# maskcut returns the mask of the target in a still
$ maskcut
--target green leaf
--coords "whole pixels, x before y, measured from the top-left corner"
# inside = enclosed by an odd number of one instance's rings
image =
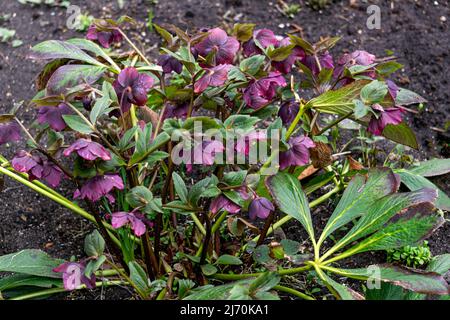
[[[233,187],[237,186],[241,186],[244,182],[247,175],[247,170],[242,170],[238,171],[232,171],[225,173],[223,179],[223,183],[227,184],[229,186],[233,186]]]
[[[77,60],[85,62],[96,66],[105,67],[105,65],[90,56],[75,45],[67,42],[56,40],[48,40],[50,41],[45,41],[36,45],[31,49],[33,53],[29,56],[33,59],[66,59]]]
[[[314,239],[314,232],[308,202],[305,194],[301,187],[300,183],[296,177],[292,175],[283,172],[279,172],[277,175],[269,177],[266,181],[266,184],[274,200],[281,211],[294,218],[300,222],[303,226],[312,240]]]
[[[187,203],[188,201],[188,191],[186,186],[183,180],[180,175],[179,175],[175,172],[173,172],[172,177],[174,185],[175,190],[179,197],[182,202]]]
[[[223,255],[222,255],[217,259],[216,263],[222,265],[241,265],[242,263],[242,261],[237,257],[231,255],[225,254]]]
[[[42,277],[24,274],[15,274],[8,276],[6,276],[0,279],[0,292],[16,288],[23,287],[39,287],[44,288],[59,287],[63,286],[62,280],[53,278]]]
[[[397,125],[388,124],[383,130],[382,135],[386,138],[393,141],[413,148],[418,150],[418,145],[416,137],[414,131],[406,124],[403,122]]]
[[[300,249],[300,245],[301,246],[299,242],[288,239],[282,239],[280,243],[283,248],[285,254],[289,256],[293,256],[293,255],[297,254]]]
[[[252,255],[254,260],[258,263],[263,264],[268,263],[271,259],[270,254],[270,250],[268,246],[266,245],[259,245],[254,251]]]
[[[366,300],[406,300],[406,294],[404,289],[391,283],[382,282],[380,288],[367,289],[365,295]]]
[[[418,166],[411,167],[407,169],[408,172],[425,177],[429,177],[442,175],[446,174],[450,172],[450,159],[433,159],[428,161],[420,162]]]
[[[100,116],[102,116],[112,103],[108,96],[102,96],[101,98],[96,101],[90,113],[90,119],[91,123],[95,124]],[[103,82],[106,83],[108,82]]]
[[[282,61],[288,58],[292,51],[295,46],[294,44],[286,46],[285,46],[272,49],[270,46],[269,49],[267,53],[267,55],[272,61],[276,61],[277,62]]]
[[[402,88],[401,87],[397,94],[397,96],[395,100],[395,105],[407,106],[407,105],[424,103],[428,101],[427,100],[412,91]]]
[[[360,93],[361,98],[365,103],[369,104],[378,103],[382,101],[388,92],[388,87],[386,83],[381,81],[375,80],[364,86],[361,90],[361,95]]]
[[[126,196],[126,201],[134,208],[147,205],[149,203],[153,200],[153,195],[151,191],[147,188],[143,186],[135,186]]]
[[[252,279],[250,279],[225,284],[224,285],[214,286],[209,285],[197,288],[191,291],[192,293],[188,296],[182,300],[227,300],[230,295],[230,291],[237,285],[248,285]]]
[[[82,50],[88,51],[95,54],[96,56],[100,56],[101,57],[107,61],[112,65],[114,64],[112,59],[109,56],[100,46],[93,42],[82,38],[74,38],[66,41],[66,42],[76,46],[77,47]]]
[[[215,274],[219,271],[218,270],[214,265],[208,264],[206,264],[201,266],[202,273],[207,276],[210,276]]]
[[[90,257],[98,257],[102,255],[103,255],[105,247],[105,241],[101,235],[98,230],[94,230],[93,232],[85,237],[84,246],[85,253]]]
[[[434,206],[430,203],[422,203],[410,207],[395,216],[381,229],[363,241],[348,250],[341,255],[348,256],[363,252],[379,250],[386,250],[398,248],[414,244],[419,242],[429,235],[432,231],[437,229],[444,222],[442,217],[434,213]]]
[[[43,251],[34,249],[27,249],[14,253],[0,256],[0,272],[7,272],[20,273],[44,277],[57,278],[62,276],[58,273],[53,272],[53,269],[62,264],[64,260],[52,258]]]
[[[79,85],[86,84],[92,84],[99,80],[104,73],[106,69],[101,66],[83,65],[78,65],[74,64],[72,65],[65,65],[58,68],[52,75],[48,81],[46,89],[48,95],[54,95],[65,94],[70,89]]]
[[[255,55],[241,61],[240,66],[240,70],[245,73],[247,73],[251,75],[254,75],[258,73],[263,64],[265,60],[265,56],[261,55]]]
[[[403,65],[395,61],[389,61],[387,62],[378,64],[376,67],[377,72],[384,76],[387,76],[393,73],[402,68],[403,68]]]
[[[224,121],[224,126],[226,130],[241,130],[244,132],[248,132],[254,130],[254,126],[260,119],[256,117],[252,117],[248,115],[233,115],[229,117]]]
[[[84,273],[86,277],[89,277],[94,273],[100,269],[106,260],[106,258],[103,254],[96,259],[94,260],[90,260],[86,267],[85,271]]]
[[[347,187],[339,203],[333,212],[324,229],[320,238],[321,240],[325,240],[331,233],[358,217],[367,212],[369,206],[381,198],[389,194],[396,192],[399,186],[399,182],[397,178],[390,169],[371,169],[368,173],[368,178],[364,175],[358,174],[353,178]]]
[[[331,290],[336,294],[337,293],[341,300],[364,300],[363,296],[362,296],[357,292],[346,286],[337,282],[330,277],[324,273],[322,272],[321,274],[324,279],[325,282],[329,285]]]
[[[251,39],[253,35],[253,31],[255,27],[255,24],[250,23],[246,23],[242,24],[238,23],[234,25],[232,34],[241,42],[245,42]]]
[[[231,81],[239,81],[246,82],[247,80],[246,76],[245,75],[238,67],[234,66],[232,66],[229,71],[228,74],[228,79]]]
[[[439,188],[426,178],[408,171],[406,170],[400,170],[396,172],[400,175],[402,183],[403,183],[412,191],[414,191],[423,188],[431,188],[437,191],[437,198],[435,204],[436,207],[443,210],[450,211],[450,198]]]
[[[79,116],[77,115],[63,115],[63,118],[65,122],[72,130],[85,134],[89,134],[93,132],[92,128]]]
[[[405,209],[418,204],[435,201],[436,193],[433,189],[422,189],[417,191],[406,193],[399,193],[388,195],[374,202],[367,208],[365,213],[347,234],[336,243],[332,250],[343,247],[352,242],[362,238],[383,228],[387,222],[399,212]]]
[[[369,268],[355,269],[338,269],[340,275],[352,278],[365,280],[370,277],[372,279],[392,283],[401,287],[418,293],[443,295],[449,293],[448,285],[444,278],[436,273],[409,269],[402,267],[386,264],[382,265],[374,265]],[[375,272],[369,272],[369,270],[373,270]]]
[[[130,278],[132,281],[141,292],[145,293],[149,291],[150,289],[149,284],[149,280],[147,275],[143,268],[135,261],[130,261],[128,264],[130,271]]]
[[[356,99],[354,100],[353,101],[355,106],[354,111],[354,115],[356,119],[360,119],[367,115],[370,110],[370,108],[364,104],[361,100],[357,99]]]
[[[249,287],[250,294],[254,294],[258,291],[262,292],[270,290],[280,282],[281,278],[276,272],[265,272],[252,281]]]
[[[440,255],[433,257],[427,268],[427,271],[434,272],[439,274],[443,276],[450,270],[450,254],[442,254],[444,255]]]

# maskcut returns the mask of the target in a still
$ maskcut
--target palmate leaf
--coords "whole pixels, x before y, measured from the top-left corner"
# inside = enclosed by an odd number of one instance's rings
[[[354,177],[346,189],[339,203],[335,209],[323,231],[319,241],[320,243],[333,232],[349,222],[367,212],[369,206],[384,196],[396,192],[399,186],[399,178],[389,169],[385,168],[383,169],[373,169],[369,170],[368,177],[359,174]]]
[[[437,193],[437,198],[435,204],[436,207],[443,210],[450,211],[450,198],[440,189],[430,181],[426,178],[419,174],[417,174],[407,170],[398,170],[397,172],[401,178],[401,182],[407,186],[411,191],[417,190],[423,188],[430,188],[434,189]]]
[[[331,271],[338,273],[340,275],[361,280],[369,279],[392,283],[403,288],[419,293],[429,294],[444,295],[449,294],[449,286],[443,277],[435,272],[431,272],[411,269],[403,267],[386,264],[380,265],[373,265],[368,268],[352,269],[337,269],[333,268]]]
[[[0,257],[0,272],[7,272],[20,273],[37,276],[55,278],[60,278],[61,274],[53,272],[52,270],[64,262],[62,259],[56,259],[52,258],[42,251],[34,249],[27,249],[15,253],[4,255]]]
[[[305,194],[298,179],[294,176],[280,171],[278,174],[270,177],[266,180],[267,187],[279,209],[283,212],[299,221],[303,226],[312,240],[314,240],[314,229],[313,229],[310,211],[307,199]]]
[[[94,65],[102,67],[106,67],[104,64],[98,61],[85,52],[75,45],[71,43],[57,40],[48,40],[50,41],[45,41],[34,46],[30,55],[31,59],[42,59],[46,60],[53,59],[66,59],[77,60],[82,61]]]
[[[419,242],[431,234],[433,231],[444,223],[444,219],[439,215],[435,213],[434,206],[428,202],[409,207],[406,211],[397,214],[380,230],[361,242],[340,255],[342,258],[348,256],[367,251],[384,250],[394,249]]]

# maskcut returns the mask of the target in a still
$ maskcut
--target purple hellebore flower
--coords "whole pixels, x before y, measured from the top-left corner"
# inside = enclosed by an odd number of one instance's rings
[[[122,178],[117,174],[107,174],[94,177],[88,180],[80,189],[75,191],[74,196],[75,199],[79,198],[84,199],[88,199],[93,202],[98,201],[101,197],[105,196],[111,201],[109,202],[114,202],[114,197],[109,194],[114,188],[121,190],[125,189],[124,188],[124,184]]]
[[[253,32],[253,38],[243,44],[243,52],[246,57],[262,53],[261,49],[256,45],[255,40],[259,42],[259,43],[263,48],[267,48],[271,45],[276,46],[279,42],[276,36],[272,30],[266,29],[258,29]]]
[[[89,139],[80,138],[63,152],[64,156],[68,156],[75,151],[76,151],[79,156],[87,160],[91,161],[100,158],[105,161],[111,160],[111,156],[109,151],[104,148],[103,146],[96,142],[94,142]]]
[[[241,209],[241,207],[227,198],[227,197],[221,195],[215,199],[211,202],[210,209],[210,211],[214,214],[222,210],[224,210],[232,214],[234,214],[238,213]]]
[[[267,135],[265,131],[263,131],[257,130],[245,135],[240,136],[237,140],[235,149],[238,153],[243,154],[247,156],[249,155],[250,149],[251,146],[258,143],[258,141],[265,140],[267,139]]]
[[[21,129],[19,124],[15,121],[11,121],[4,123],[0,123],[0,145],[10,142],[12,142],[20,140],[21,136]]]
[[[39,108],[38,113],[38,119],[37,119],[40,124],[44,124],[45,123],[49,125],[52,129],[58,132],[64,130],[67,126],[63,118],[63,115],[67,115],[72,113],[71,108],[65,103],[61,103],[56,106],[44,106]]]
[[[339,59],[338,64],[342,66],[347,66],[347,67],[355,65],[359,65],[366,66],[373,64],[375,62],[376,56],[366,51],[361,50],[357,50],[349,54],[345,54]]]
[[[269,216],[271,212],[275,210],[275,209],[272,203],[267,199],[263,197],[257,197],[250,203],[249,208],[249,213],[250,219],[255,220],[256,218],[257,217],[261,219],[265,219]]]
[[[284,152],[280,152],[279,158],[280,164],[280,170],[283,170],[291,166],[302,166],[308,164],[310,161],[310,154],[308,149],[315,147],[315,143],[308,137],[304,136],[294,137],[290,138],[289,143],[290,149]]]
[[[297,115],[299,111],[299,103],[295,102],[296,101],[292,99],[292,100],[285,101],[280,107],[278,114],[278,115],[281,119],[284,125],[290,125]]]
[[[221,141],[214,140],[210,141],[204,141],[193,148],[193,159],[194,164],[201,164],[210,166],[214,164],[216,154],[224,151],[225,147]]]
[[[302,48],[298,47],[293,47],[292,52],[285,60],[281,61],[274,61],[272,62],[272,66],[278,71],[284,74],[291,72],[292,68],[292,67],[297,60],[302,60],[305,56],[305,52]],[[277,47],[282,47],[291,45],[291,40],[287,37],[280,41],[280,42]]]
[[[162,68],[164,73],[170,73],[173,71],[179,74],[182,72],[183,65],[180,61],[170,55],[166,54],[165,55],[161,55],[158,59],[158,63]]]
[[[375,135],[381,135],[385,127],[389,124],[396,125],[401,123],[403,119],[402,118],[403,109],[394,107],[395,108],[388,108],[384,109],[381,105],[377,104],[373,104],[372,108],[375,112],[379,114],[378,117],[372,116],[368,126],[368,131]]]
[[[240,46],[239,42],[233,37],[227,35],[225,31],[219,28],[215,28],[208,31],[208,36],[204,40],[197,44],[196,44],[194,48],[197,53],[203,57],[205,57],[212,52],[216,53],[215,54],[215,62],[217,65],[224,64],[231,64],[233,61],[238,50]]]
[[[217,87],[223,85],[228,79],[228,73],[232,66],[228,64],[221,64],[212,68],[205,69],[205,73],[200,79],[195,82],[194,88],[194,92],[199,93],[203,92],[208,86],[212,86]]]
[[[30,180],[43,179],[53,187],[56,187],[60,184],[63,173],[61,169],[52,162],[47,160],[42,160],[39,156],[35,156],[23,150],[18,152],[11,162],[12,167],[19,172],[28,173]]]
[[[53,269],[53,271],[59,273],[63,273],[62,277],[63,279],[64,288],[67,290],[74,290],[80,286],[81,284],[85,284],[87,288],[91,289],[95,288],[95,284],[96,278],[94,272],[89,279],[85,274],[85,270],[86,268],[84,264],[75,262],[66,262]]]
[[[147,94],[150,89],[153,85],[154,79],[147,74],[139,73],[137,69],[133,67],[127,67],[120,72],[118,79],[113,82],[113,86],[116,92],[121,105],[122,112],[128,112],[131,107],[131,103],[140,106],[144,106],[148,100]]]
[[[244,99],[247,105],[253,109],[258,109],[265,106],[270,103],[275,96],[277,87],[281,86],[283,87],[287,85],[286,81],[282,75],[278,72],[271,72],[267,77],[256,80],[252,80],[249,85],[244,92]]]
[[[394,101],[397,97],[397,95],[400,89],[394,82],[390,80],[386,80],[386,83],[388,87],[388,91]]]
[[[182,119],[186,119],[189,107],[189,103],[185,103],[181,104],[174,104],[176,105],[171,104],[167,104],[163,115],[163,120],[170,118]]]
[[[314,55],[305,55],[305,57],[301,59],[302,64],[303,64],[311,70],[314,75],[316,75],[320,73],[319,67],[317,63],[316,59]],[[318,60],[320,64],[321,68],[331,69],[335,67],[334,66],[333,58],[327,51],[320,54],[318,54]]]
[[[86,35],[86,39],[93,41],[98,41],[104,48],[108,48],[114,43],[119,43],[123,40],[123,36],[122,35],[119,31],[115,29],[108,31],[102,31],[98,30],[97,26],[93,25],[91,25],[88,30]]]
[[[146,226],[144,222],[132,212],[117,212],[112,214],[112,227],[116,229],[120,228],[126,225],[130,224],[131,228],[136,236],[140,237],[144,234],[146,230]]]

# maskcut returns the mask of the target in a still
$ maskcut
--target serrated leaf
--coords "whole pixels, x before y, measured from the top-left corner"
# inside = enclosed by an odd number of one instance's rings
[[[433,257],[430,263],[428,264],[427,271],[434,272],[439,274],[443,276],[450,270],[450,254],[446,254],[440,255]]]
[[[416,137],[414,131],[406,124],[403,122],[397,125],[388,124],[383,130],[382,135],[386,138],[393,141],[413,148],[418,150],[418,145]]]
[[[255,55],[241,61],[240,65],[239,67],[242,72],[247,73],[251,75],[256,75],[262,66],[265,60],[265,56],[261,55]]]
[[[92,84],[99,80],[104,73],[106,69],[101,66],[83,65],[78,65],[75,64],[71,65],[65,65],[58,68],[52,75],[48,81],[46,89],[48,95],[55,95],[66,94],[69,89],[85,84]]]
[[[450,172],[450,159],[434,159],[430,160],[421,162],[416,166],[411,167],[407,169],[408,172],[425,177],[430,177],[442,175],[446,174]]]
[[[428,101],[422,97],[414,92],[407,89],[401,88],[400,89],[397,94],[395,101],[395,105],[404,106],[415,104],[424,103]]]
[[[44,277],[57,278],[62,276],[58,273],[53,272],[53,269],[61,265],[64,261],[60,259],[56,259],[52,258],[43,251],[34,249],[27,249],[14,253],[0,256],[0,272],[7,272],[20,273]]]

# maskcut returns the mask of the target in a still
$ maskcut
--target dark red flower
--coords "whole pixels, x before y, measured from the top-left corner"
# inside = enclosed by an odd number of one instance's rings
[[[238,213],[241,209],[241,207],[227,198],[227,197],[221,195],[215,199],[211,202],[210,209],[210,210],[214,215],[218,212],[223,210],[228,212],[229,213],[234,214]]]
[[[243,44],[243,54],[247,57],[257,54],[261,54],[262,52],[260,48],[256,45],[255,40],[265,49],[271,45],[276,46],[279,42],[274,32],[268,29],[259,29],[254,31],[252,39]]]
[[[99,200],[101,197],[105,196],[111,201],[109,202],[114,202],[114,197],[109,193],[115,188],[120,190],[124,190],[124,186],[122,178],[117,174],[106,174],[94,177],[88,180],[80,189],[75,191],[74,198],[88,199],[94,202]]]
[[[285,101],[280,107],[278,114],[278,115],[281,119],[284,125],[290,125],[297,115],[299,111],[299,103],[292,99],[292,100]]]
[[[381,135],[385,127],[389,124],[396,125],[401,123],[403,119],[402,118],[403,109],[394,107],[395,108],[388,108],[384,109],[381,105],[376,104],[371,107],[378,115],[376,116],[373,114],[368,126],[368,131],[376,135]]]
[[[258,109],[265,106],[270,103],[275,96],[278,87],[283,87],[287,85],[286,81],[280,73],[276,72],[272,72],[267,77],[256,80],[252,80],[249,85],[244,92],[244,100],[248,106],[254,109]]]
[[[290,138],[289,143],[290,149],[284,152],[280,152],[279,159],[280,165],[280,169],[283,170],[291,166],[302,166],[308,164],[310,161],[310,154],[308,149],[315,147],[314,143],[309,137],[301,136]]]
[[[95,288],[96,277],[94,273],[89,277],[90,278],[86,277],[85,272],[86,267],[84,263],[72,262],[66,262],[55,268],[54,267],[53,271],[59,273],[64,273],[62,274],[64,288],[67,290],[74,290],[78,288],[82,284],[86,285],[87,288],[91,289]]]
[[[249,208],[249,213],[250,219],[255,220],[257,217],[261,219],[265,219],[269,216],[271,212],[275,210],[275,209],[272,203],[267,199],[263,197],[257,197],[250,203]]]
[[[195,82],[194,89],[194,93],[201,93],[209,86],[217,87],[223,85],[227,81],[228,77],[228,72],[232,66],[228,64],[221,64],[212,68],[205,69],[205,73],[200,79]]]
[[[117,80],[114,81],[113,86],[116,92],[121,105],[122,112],[126,112],[130,109],[132,104],[139,106],[144,106],[148,100],[147,94],[150,89],[153,85],[154,79],[147,74],[139,73],[137,69],[133,67],[128,67],[123,70],[120,73]]]
[[[63,115],[67,115],[72,113],[71,108],[65,103],[61,103],[56,106],[45,106],[41,107],[38,111],[38,122],[41,124],[47,124],[54,130],[58,132],[64,130],[67,126],[63,118]]]
[[[317,61],[319,61],[320,67],[321,68],[331,69],[335,67],[334,66],[333,58],[328,52],[324,52],[322,53],[317,55],[317,60],[314,55],[306,55],[303,59],[302,57],[301,63],[308,67],[314,75],[319,75],[320,71]]]
[[[108,48],[114,43],[119,43],[123,40],[123,36],[122,35],[119,31],[115,29],[109,30],[99,30],[98,26],[92,25],[91,25],[88,30],[86,35],[86,39],[93,41],[98,41],[104,48]]]
[[[21,136],[21,129],[19,125],[16,121],[9,121],[5,123],[0,123],[0,145],[10,142],[12,142],[20,140]]]
[[[292,67],[297,60],[302,60],[305,56],[305,52],[302,48],[298,47],[293,47],[292,52],[285,60],[281,61],[274,61],[273,60],[272,65],[275,69],[284,74],[291,72],[292,68]],[[279,47],[283,47],[288,46],[292,43],[291,42],[290,38],[287,37],[280,41],[280,43],[276,46]]]
[[[197,44],[196,44],[194,48],[196,52],[203,57],[207,57],[211,52],[214,52],[215,64],[231,64],[233,61],[238,50],[240,46],[238,41],[234,37],[228,36],[226,32],[219,28],[215,28],[208,31],[208,36],[204,40]]]
[[[180,61],[168,54],[164,55],[161,55],[158,59],[158,65],[160,65],[165,73],[170,73],[173,71],[179,74],[182,72],[183,65]]]
[[[100,158],[105,161],[111,160],[111,156],[109,151],[104,148],[103,146],[96,142],[94,142],[89,139],[80,138],[78,140],[65,150],[63,154],[67,156],[76,151],[79,156],[87,160],[91,161]]]
[[[163,120],[170,118],[182,119],[186,119],[189,107],[189,103],[184,103],[182,104],[167,104],[163,115]]]

